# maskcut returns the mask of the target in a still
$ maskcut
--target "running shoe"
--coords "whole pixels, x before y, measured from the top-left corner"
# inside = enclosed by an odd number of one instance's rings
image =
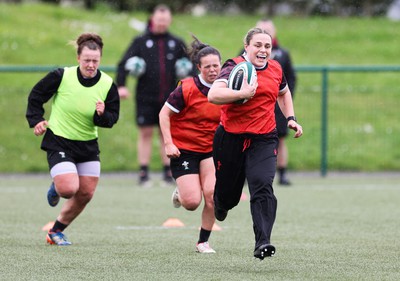
[[[261,260],[262,260],[266,257],[270,257],[274,256],[276,250],[274,246],[270,244],[264,244],[260,246],[254,251],[254,257],[258,258]]]
[[[168,170],[164,170],[163,175],[163,180],[166,184],[170,185],[168,184],[173,184],[174,182],[174,177],[173,179],[171,171],[169,168]]]
[[[173,206],[176,208],[182,207],[181,206],[181,202],[179,200],[179,192],[177,187],[176,187],[172,194],[172,198],[171,198]]]
[[[208,242],[205,242],[201,243],[197,243],[196,248],[196,252],[201,253],[216,253],[215,250],[213,250],[210,246]]]
[[[291,183],[288,179],[284,177],[285,178],[281,178],[279,182],[280,185],[289,186],[291,185]]]
[[[48,232],[46,239],[48,244],[62,246],[68,246],[72,244],[70,241],[68,241],[66,236],[61,232]]]
[[[140,176],[138,183],[140,187],[144,188],[148,188],[152,187],[152,184],[148,175],[144,175],[146,176]]]
[[[173,177],[168,175],[164,175],[163,180],[165,183],[169,185],[174,183],[174,181]]]
[[[60,196],[56,193],[54,182],[52,182],[49,189],[47,193],[47,199],[50,206],[54,207],[58,204],[60,200]]]

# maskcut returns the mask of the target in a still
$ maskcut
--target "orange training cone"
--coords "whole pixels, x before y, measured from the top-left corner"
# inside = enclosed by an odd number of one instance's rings
[[[212,231],[221,231],[222,229],[220,226],[215,223],[214,224],[212,228]]]
[[[220,226],[215,223],[214,224],[212,228],[212,231],[221,231],[222,229]],[[201,229],[201,225],[198,229],[200,230]]]
[[[168,219],[164,222],[162,226],[167,227],[173,228],[174,227],[183,227],[185,226],[183,222],[176,218],[170,218]]]
[[[42,227],[42,231],[48,232],[53,226],[54,225],[54,221],[51,221],[49,222],[45,225]]]

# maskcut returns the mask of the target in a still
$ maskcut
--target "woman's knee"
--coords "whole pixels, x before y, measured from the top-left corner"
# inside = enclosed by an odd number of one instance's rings
[[[97,185],[98,181],[98,177],[80,177],[79,192],[77,192],[77,196],[79,196],[79,200],[86,202],[88,202],[93,198]]]
[[[90,192],[86,191],[82,192],[79,192],[75,195],[79,201],[83,204],[86,204],[90,202],[94,195],[94,191]]]
[[[213,209],[214,203],[214,192],[212,191],[207,191],[209,192],[204,192],[203,195],[205,201],[205,205],[208,207],[212,207]]]
[[[77,176],[68,176],[64,177],[60,176],[56,176],[54,179],[55,188],[57,193],[60,197],[65,198],[67,199],[72,197],[78,192],[79,188],[79,181]]]
[[[201,202],[201,197],[200,199],[193,197],[190,197],[186,198],[181,198],[181,203],[183,207],[187,210],[191,211],[195,211],[197,209]]]

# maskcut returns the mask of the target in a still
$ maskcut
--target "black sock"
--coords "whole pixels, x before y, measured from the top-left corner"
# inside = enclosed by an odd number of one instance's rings
[[[206,230],[202,228],[201,229],[200,231],[198,243],[202,243],[207,242],[210,236],[211,232],[211,230]]]
[[[63,232],[64,230],[68,225],[66,225],[62,223],[57,220],[56,220],[53,226],[50,230],[50,232]]]
[[[163,170],[164,174],[164,178],[171,178],[172,174],[171,176],[171,170],[169,165],[164,165]]]
[[[140,168],[139,173],[139,177],[142,179],[147,179],[148,177],[148,165],[141,165]]]
[[[278,168],[278,170],[280,179],[284,179],[285,177],[286,172],[286,168],[285,167],[282,167]]]

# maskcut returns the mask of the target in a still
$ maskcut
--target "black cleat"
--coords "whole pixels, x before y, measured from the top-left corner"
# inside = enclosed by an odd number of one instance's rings
[[[258,258],[258,259],[262,260],[266,257],[270,257],[274,256],[276,250],[274,246],[270,244],[264,244],[260,246],[254,251],[254,257]]]
[[[144,175],[146,176],[140,176],[139,179],[138,183],[140,187],[147,188],[151,186],[150,177],[149,179],[148,175]]]
[[[284,178],[280,180],[279,183],[280,185],[289,186],[291,185],[291,183],[288,179]]]
[[[165,183],[169,184],[173,184],[174,182],[174,180],[172,176],[168,175],[164,175],[163,179]]]
[[[227,210],[220,208],[219,208],[216,206],[214,206],[214,212],[215,216],[218,221],[224,221],[227,216],[228,212]]]

